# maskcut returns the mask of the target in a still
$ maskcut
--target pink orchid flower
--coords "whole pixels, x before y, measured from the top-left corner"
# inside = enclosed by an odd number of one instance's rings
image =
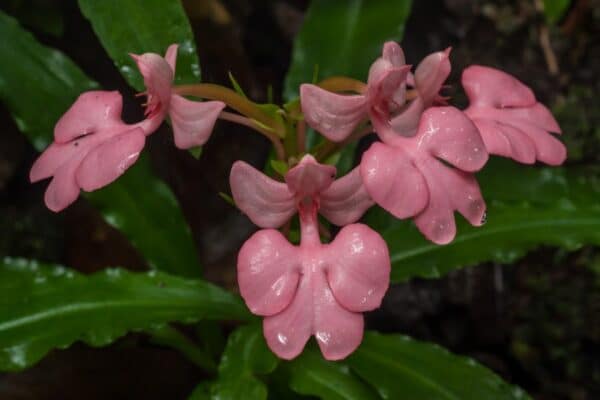
[[[462,81],[465,91],[470,101],[470,106],[464,111],[478,128],[489,153],[511,158],[521,163],[532,164],[537,160],[550,165],[561,165],[566,158],[566,147],[549,132],[561,134],[560,127],[547,108],[538,102],[530,88],[510,75],[496,69],[480,66],[471,66],[463,71]]]
[[[300,89],[302,110],[307,123],[332,141],[344,141],[363,119],[369,117],[375,131],[381,136],[414,135],[421,113],[435,102],[443,102],[438,93],[450,71],[449,50],[432,54],[425,58],[417,67],[414,75],[410,74],[410,66],[405,64],[405,56],[400,46],[394,42],[386,42],[383,47],[382,56],[373,63],[369,72],[366,94],[358,95],[346,95],[333,93],[311,84],[303,84]],[[407,84],[415,88],[416,96],[406,105],[406,94]]]
[[[358,167],[343,177],[334,181],[336,171],[336,167],[319,164],[311,155],[306,155],[298,166],[289,170],[285,177],[286,182],[280,182],[268,177],[243,161],[238,161],[233,165],[230,176],[230,184],[233,196],[237,206],[242,211],[258,226],[262,228],[276,228],[281,226],[291,218],[297,211],[297,203],[305,197],[311,197],[317,202],[320,213],[335,225],[342,226],[355,222],[374,204],[364,187]]]
[[[122,98],[118,92],[94,91],[83,93],[57,123],[54,130],[54,141],[35,162],[30,172],[30,181],[35,182],[52,176],[52,180],[45,193],[45,202],[50,210],[57,212],[67,207],[77,199],[81,189],[88,191],[96,190],[111,183],[124,173],[138,158],[145,144],[145,137],[154,132],[168,113],[172,122],[176,145],[182,149],[202,144],[208,139],[217,117],[226,104],[219,102],[193,102],[173,93],[171,87],[173,79],[177,46],[172,44],[167,51],[166,59],[156,54],[149,53],[139,56],[134,56],[142,74],[147,88],[148,103],[146,112],[147,118],[136,124],[126,124],[121,120]]]
[[[390,261],[386,244],[378,234],[363,224],[346,225],[331,243],[325,245],[320,242],[317,214],[323,204],[335,205],[324,193],[332,187],[346,186],[334,180],[335,168],[319,164],[310,156],[305,156],[300,163],[286,174],[285,193],[281,186],[268,183],[270,178],[249,173],[253,168],[238,162],[232,171],[232,191],[237,204],[244,204],[245,211],[262,225],[277,225],[288,219],[296,210],[300,213],[301,241],[299,246],[291,245],[279,231],[272,229],[260,230],[244,243],[238,257],[238,281],[241,294],[252,313],[265,317],[263,324],[264,335],[271,350],[281,358],[292,359],[301,353],[310,336],[314,335],[325,358],[331,360],[343,359],[356,349],[362,340],[364,321],[361,313],[378,307],[389,285]],[[255,194],[243,198],[244,191],[253,183],[257,184]],[[260,210],[271,213],[270,217],[256,219]],[[348,204],[344,200],[340,204],[343,212],[348,210]],[[272,200],[273,212],[264,206]],[[292,202],[293,212],[288,211],[288,200]],[[346,188],[335,189],[336,194],[342,194]],[[355,219],[354,215],[345,219]],[[246,180],[254,181],[247,185]]]
[[[472,225],[479,226],[484,222],[485,204],[476,181],[472,173],[482,168],[487,161],[488,154],[475,125],[459,110],[453,107],[430,107],[421,116],[416,135],[412,137],[397,136],[382,136],[383,142],[376,142],[364,153],[360,166],[360,170],[366,190],[376,203],[398,218],[406,218],[413,217],[418,228],[428,239],[438,244],[446,244],[453,240],[456,233],[454,210],[460,212]]]

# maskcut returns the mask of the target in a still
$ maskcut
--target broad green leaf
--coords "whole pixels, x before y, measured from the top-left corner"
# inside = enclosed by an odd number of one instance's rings
[[[376,1],[356,0],[333,1],[329,0],[313,0],[307,10],[302,28],[295,41],[290,68],[285,81],[284,97],[289,100],[297,96],[299,85],[303,83],[310,83],[313,79],[314,69],[318,66],[319,80],[334,75],[344,75],[359,79],[365,80],[370,66],[380,54],[384,42],[390,40],[401,40],[406,20],[410,12],[411,0],[380,0]]]
[[[239,399],[256,400],[266,400],[268,392],[264,383],[255,376],[259,374],[267,374],[273,372],[278,364],[279,360],[268,348],[262,333],[261,324],[251,324],[240,328],[231,334],[220,362],[218,379],[211,390],[213,400],[235,400]]]
[[[201,271],[194,242],[189,228],[182,214],[176,199],[166,184],[152,175],[147,157],[140,157],[137,163],[115,182],[98,191],[90,193],[86,196],[101,212],[108,223],[125,233],[132,243],[146,258],[151,268],[191,277],[200,277]]]
[[[53,139],[53,128],[56,122],[82,92],[98,87],[97,83],[91,80],[63,54],[38,43],[32,35],[20,27],[14,19],[0,12],[0,60],[0,100],[7,105],[20,129],[38,150],[42,151]],[[99,207],[105,218],[112,225],[122,230],[153,267],[188,276],[200,276],[201,272],[194,243],[186,223],[175,199],[168,187],[151,173],[149,163],[141,158],[126,174],[104,189],[89,194],[88,198]]]
[[[455,269],[489,261],[511,263],[531,250],[542,245],[558,246],[573,250],[585,244],[600,244],[600,205],[597,200],[600,196],[600,184],[590,171],[552,168],[513,166],[505,162],[495,162],[487,166],[485,171],[478,176],[488,207],[486,224],[479,228],[472,227],[457,214],[457,235],[453,242],[444,246],[436,245],[426,240],[414,226],[412,222],[395,220],[380,209],[374,209],[366,217],[367,223],[379,231],[389,245],[392,264],[392,282],[403,282],[415,276],[429,278],[439,277]]]
[[[106,50],[128,82],[136,89],[140,91],[144,90],[143,80],[133,60],[128,54],[132,53],[139,54],[151,52],[163,55],[170,44],[179,44],[175,83],[194,83],[200,80],[200,69],[193,34],[188,20],[180,0],[79,0],[79,5],[82,12],[90,21],[94,30]]]
[[[529,399],[528,395],[521,389],[506,383],[492,372],[471,359],[455,355],[436,345],[419,342],[401,335],[384,335],[366,331],[363,342],[359,349],[349,357],[347,363],[353,371],[376,388],[380,396],[384,399],[439,400],[510,400]]]
[[[351,372],[348,366],[342,363],[326,361],[316,348],[312,347],[304,351],[299,357],[288,363],[290,381],[289,383],[291,388],[298,393],[306,395],[313,395],[325,400],[376,400],[381,398],[373,388],[366,384],[356,375]]]
[[[562,17],[571,5],[571,0],[543,0],[544,9],[544,13],[548,21],[553,24],[557,23]]]
[[[28,32],[21,27],[16,20],[0,11],[0,72],[0,101],[4,103],[13,116],[20,130],[25,133],[36,149],[41,151],[52,141],[53,127],[56,122],[81,92],[97,88],[97,83],[91,80],[67,57],[59,51],[43,46]]]
[[[202,319],[234,319],[249,320],[249,315],[240,299],[214,285],[201,281],[188,280],[153,271],[148,273],[134,273],[118,269],[109,269],[87,276],[65,268],[40,265],[34,262],[4,258],[0,263],[0,290],[2,294],[0,305],[0,370],[13,371],[25,368],[40,360],[50,349],[67,347],[77,340],[82,340],[93,346],[104,346],[129,331],[147,329],[173,321],[192,323]]]

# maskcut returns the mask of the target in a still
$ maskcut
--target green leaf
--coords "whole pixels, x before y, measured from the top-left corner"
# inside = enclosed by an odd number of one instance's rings
[[[53,127],[56,122],[81,92],[97,88],[97,83],[89,79],[70,59],[60,52],[42,45],[28,32],[19,26],[18,22],[0,11],[0,65],[0,99],[8,108],[21,131],[25,133],[36,149],[42,151],[53,139]]]
[[[542,245],[558,246],[573,250],[585,244],[600,244],[600,205],[597,201],[600,195],[600,185],[597,178],[590,171],[559,168],[543,168],[512,165],[505,161],[494,161],[478,176],[488,207],[486,225],[479,228],[473,227],[457,214],[457,235],[453,242],[443,246],[435,245],[424,238],[411,222],[395,220],[381,209],[371,210],[365,219],[368,224],[381,233],[389,246],[392,264],[392,282],[403,282],[413,277],[436,278],[456,269],[489,261],[511,263],[531,250]]]
[[[268,348],[262,334],[261,324],[252,324],[240,328],[230,335],[227,345],[221,359],[219,367],[219,377],[211,391],[213,399],[225,400],[229,399],[266,400],[267,396],[267,389],[263,382],[256,377],[257,374],[267,374],[273,372],[278,364],[279,360]]]
[[[571,4],[571,0],[543,0],[544,9],[544,13],[548,22],[554,24],[560,21],[560,20],[569,8]]]
[[[185,12],[179,0],[79,0],[79,5],[82,12],[90,21],[94,30],[108,53],[128,82],[136,89],[140,91],[144,90],[143,80],[134,62],[129,53],[141,54],[151,52],[163,55],[170,44],[179,43],[175,83],[197,83],[200,78],[200,69],[193,34]]]
[[[100,211],[108,223],[125,233],[132,243],[146,258],[151,268],[190,277],[200,277],[201,271],[194,242],[189,228],[182,214],[176,199],[166,184],[153,176],[150,170],[149,162],[146,157],[142,157],[122,176],[111,184],[86,196]]]
[[[118,269],[109,269],[87,276],[62,267],[49,267],[32,262],[5,258],[0,264],[0,290],[2,294],[0,305],[0,370],[13,371],[25,368],[40,360],[50,349],[67,347],[77,340],[82,340],[93,346],[104,346],[131,330],[143,330],[173,321],[191,323],[203,319],[235,319],[248,320],[250,316],[239,298],[207,282],[188,280],[153,271],[148,273],[134,273]]]
[[[292,389],[298,393],[306,395],[313,395],[325,400],[367,400],[371,399],[376,400],[380,398],[376,392],[368,385],[363,382],[359,377],[352,373],[347,365],[337,362],[331,362],[324,360],[322,355],[314,347],[307,349],[297,358],[288,364],[290,380],[289,384]]]
[[[62,53],[43,46],[29,33],[21,28],[14,19],[0,12],[0,60],[0,98],[8,107],[21,130],[38,150],[42,150],[53,141],[53,128],[56,122],[83,91],[97,88],[97,84],[85,76],[83,72]],[[139,251],[145,256],[152,267],[188,276],[200,276],[201,272],[194,242],[175,198],[166,185],[151,174],[149,163],[141,158],[126,174],[104,189],[89,194],[88,198],[98,207],[107,221],[125,233]]]
[[[388,40],[400,40],[403,34],[405,22],[410,12],[411,0],[381,0],[377,1],[355,0],[338,1],[324,0],[313,0],[305,16],[303,26],[295,41],[290,68],[285,81],[284,98],[291,99],[298,96],[299,84],[311,82],[316,66],[318,66],[319,80],[335,75],[344,75],[359,79],[365,80],[370,66],[380,54],[384,42]]]
[[[384,335],[366,331],[362,345],[347,361],[353,371],[376,388],[380,396],[385,399],[438,400],[506,400],[529,399],[528,395],[521,389],[507,384],[492,372],[471,359],[454,355],[436,345],[422,343],[401,335]]]

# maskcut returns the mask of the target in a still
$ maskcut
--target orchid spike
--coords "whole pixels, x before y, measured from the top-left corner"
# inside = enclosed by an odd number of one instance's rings
[[[176,145],[180,148],[188,148],[203,144],[211,133],[215,121],[225,104],[217,101],[203,102],[193,102],[173,93],[171,87],[174,75],[177,45],[171,45],[164,58],[156,54],[148,53],[134,57],[144,78],[148,100],[145,119],[135,124],[126,124],[121,120],[122,98],[118,92],[92,91],[82,94],[56,124],[54,131],[54,141],[35,162],[30,172],[30,180],[34,182],[53,177],[45,195],[45,202],[49,209],[56,212],[61,211],[77,199],[81,189],[88,191],[96,190],[111,183],[126,171],[137,159],[145,144],[145,137],[156,131],[168,113],[172,122]]]
[[[268,229],[259,231],[246,241],[239,253],[237,267],[240,292],[252,313],[266,317],[263,323],[264,335],[271,350],[281,358],[292,359],[301,353],[310,336],[314,335],[325,358],[329,360],[343,359],[356,349],[362,340],[364,322],[361,313],[378,307],[389,285],[390,261],[386,243],[376,232],[361,224],[353,224],[344,227],[330,244],[322,244],[319,237],[317,214],[322,203],[339,204],[342,210],[347,207],[341,199],[345,190],[337,189],[330,193],[338,202],[324,201],[325,194],[337,181],[332,183],[335,169],[315,162],[311,156],[305,156],[298,166],[291,169],[286,176],[287,187],[283,182],[276,191],[270,186],[273,182],[262,180],[258,189],[248,197],[240,199],[239,192],[251,186],[236,187],[245,179],[256,180],[253,168],[238,164],[232,172],[232,191],[238,205],[258,201],[250,214],[260,211],[268,212],[268,202],[273,201],[278,211],[274,219],[282,220],[281,205],[291,201],[293,209],[300,214],[301,244],[293,247],[278,230]],[[347,190],[350,186],[343,182],[343,189]],[[283,196],[286,190],[289,196]]]
[[[532,164],[537,160],[550,165],[561,165],[566,158],[566,147],[550,133],[561,134],[560,127],[548,109],[538,102],[530,88],[510,75],[496,69],[474,65],[464,70],[462,77],[462,83],[471,105],[464,111],[478,128],[489,153],[511,158],[521,163]]]
[[[140,55],[131,55],[136,62],[144,80],[147,98],[145,130],[149,132],[156,130],[167,114],[170,118],[174,135],[175,145],[182,150],[202,145],[207,141],[212,131],[217,118],[226,104],[220,101],[209,101],[201,102],[191,101],[173,92],[172,87],[176,65],[176,57],[178,46],[173,43],[168,49],[164,58],[157,54],[147,53]]]
[[[459,211],[472,225],[479,226],[484,222],[485,204],[476,181],[472,173],[482,168],[487,161],[488,155],[483,142],[475,126],[460,110],[452,107],[431,107],[423,113],[415,136],[409,138],[401,136],[383,136],[383,142],[374,143],[364,154],[360,166],[360,170],[366,190],[376,203],[398,218],[414,217],[417,227],[430,240],[438,244],[447,244],[455,237],[456,229],[453,211]]]
[[[243,161],[235,161],[230,174],[230,184],[233,197],[237,206],[258,226],[264,228],[276,228],[281,226],[297,212],[297,205],[306,197],[314,198],[319,204],[319,212],[331,222],[340,226],[355,222],[374,204],[362,183],[358,167],[342,178],[334,181],[336,169],[332,166],[320,164],[310,155],[306,155],[297,166],[291,169],[285,176],[285,182],[280,182],[270,178]]]

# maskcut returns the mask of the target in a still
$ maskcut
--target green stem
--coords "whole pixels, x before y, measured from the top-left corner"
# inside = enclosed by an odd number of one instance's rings
[[[284,161],[285,159],[285,151],[282,143],[278,136],[272,132],[265,129],[261,126],[256,123],[255,120],[236,114],[223,111],[220,113],[219,118],[228,121],[236,123],[250,128],[260,133],[269,139],[272,143],[274,147],[276,155],[278,159]]]
[[[151,339],[154,343],[171,347],[179,351],[191,361],[206,371],[212,373],[217,373],[217,365],[213,359],[204,350],[199,347],[188,338],[176,329],[168,325],[163,325],[158,327],[152,328],[149,332],[152,338]]]

